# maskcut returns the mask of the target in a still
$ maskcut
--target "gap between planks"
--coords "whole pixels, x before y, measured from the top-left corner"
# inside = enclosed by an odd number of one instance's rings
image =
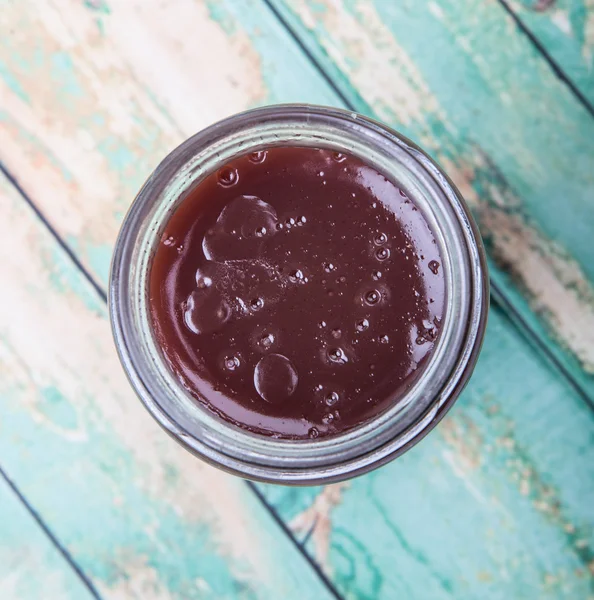
[[[92,597],[98,600],[102,599],[92,582],[88,578],[66,548],[61,543],[46,523],[28,501],[0,464],[0,476],[10,488],[26,510],[52,544],[73,570],[78,578],[86,588]]]
[[[497,0],[503,9],[514,22],[519,31],[525,36],[540,54],[560,81],[566,86],[590,115],[594,118],[594,106],[566,74],[563,69],[556,61],[547,50],[543,43],[528,29],[522,20],[514,11],[509,4],[507,0]],[[269,0],[264,0],[267,4]]]

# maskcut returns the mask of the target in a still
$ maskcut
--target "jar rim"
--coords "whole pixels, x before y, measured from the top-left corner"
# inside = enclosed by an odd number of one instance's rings
[[[402,454],[431,431],[451,407],[471,375],[481,347],[488,312],[489,288],[485,253],[477,227],[459,191],[443,171],[424,151],[399,133],[378,122],[351,111],[307,104],[287,104],[262,107],[236,114],[200,131],[172,151],[156,168],[138,194],[123,221],[112,259],[109,288],[109,311],[116,348],[125,371],[137,395],[161,426],[192,453],[220,468],[249,479],[288,484],[323,484],[353,477],[377,467]],[[190,395],[169,368],[154,337],[148,314],[148,277],[152,255],[168,219],[191,188],[204,177],[235,156],[277,145],[294,145],[322,147],[353,153],[394,179],[415,199],[437,238],[444,264],[448,303],[440,336],[417,382],[392,407],[362,425],[333,436],[311,440],[276,439],[246,431],[220,418]]]

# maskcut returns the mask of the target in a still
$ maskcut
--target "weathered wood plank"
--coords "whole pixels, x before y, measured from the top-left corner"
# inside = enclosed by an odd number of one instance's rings
[[[492,311],[483,350],[476,371],[461,399],[443,423],[413,450],[378,471],[342,485],[296,491],[267,485],[263,491],[298,535],[304,536],[314,526],[306,547],[326,569],[346,598],[481,599],[533,598],[556,600],[594,597],[594,418],[586,405],[514,329],[496,306]]]
[[[3,478],[0,478],[0,597],[4,600],[38,600],[40,596],[40,589],[42,585],[44,597],[54,600],[92,600],[92,595],[63,556],[59,552],[28,512],[19,499]]]
[[[160,429],[139,403],[125,378],[114,350],[104,303],[20,196],[1,178],[0,183],[0,278],[2,285],[0,312],[5,317],[0,332],[0,409],[1,415],[0,460],[17,485],[104,598],[180,598],[247,599],[330,597],[314,572],[245,483],[205,465],[183,450]]]
[[[582,387],[594,398],[594,265],[591,241],[594,224],[594,120],[554,73],[498,2],[387,2],[368,0],[345,2],[271,0],[273,5],[353,106],[396,126],[428,149],[446,169],[472,206],[497,267],[492,270],[493,280],[520,316],[562,361]],[[561,352],[549,333],[567,350]]]
[[[594,107],[594,2],[590,0],[505,0],[507,5],[563,71],[587,101]]]

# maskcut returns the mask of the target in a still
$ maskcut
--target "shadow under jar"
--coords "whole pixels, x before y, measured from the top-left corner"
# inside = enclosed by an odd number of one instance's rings
[[[488,308],[488,280],[482,243],[463,199],[438,166],[413,143],[380,124],[349,111],[305,105],[280,105],[237,114],[197,134],[173,151],[156,169],[138,195],[123,223],[114,254],[110,285],[110,316],[120,359],[137,394],[159,423],[188,449],[214,465],[244,477],[286,484],[318,484],[341,480],[369,471],[404,452],[431,430],[454,402],[472,372],[482,342]]]

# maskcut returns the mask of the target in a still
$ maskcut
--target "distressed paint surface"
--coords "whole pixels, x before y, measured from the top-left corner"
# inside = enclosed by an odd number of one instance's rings
[[[1,397],[0,455],[27,494],[105,597],[326,598],[321,583],[243,484],[197,463],[174,446],[145,415],[121,375],[105,323],[105,306],[12,190],[5,189],[9,209],[3,209],[2,280],[13,284],[4,300],[15,318],[2,324]],[[558,373],[529,345],[501,311],[494,309],[478,371],[454,412],[424,443],[392,465],[349,483],[318,490],[258,486],[346,598],[593,598],[594,427],[591,412]],[[509,300],[532,329],[545,336],[540,314],[574,355],[572,359],[550,344],[585,389],[590,383],[592,254],[589,244],[592,138],[591,122],[495,3],[378,3],[298,2],[277,5],[337,86],[358,109],[394,124],[429,149],[444,165],[477,211],[493,257],[506,268],[495,273]],[[86,2],[7,3],[0,12],[0,26],[11,34],[0,38],[0,157],[66,242],[100,282],[105,284],[113,240],[121,217],[144,178],[167,151],[196,130],[230,113],[261,103],[299,100],[340,105],[340,100],[263,3],[252,0],[162,3]],[[551,207],[564,176],[575,174],[563,199],[572,204],[573,238]],[[558,301],[569,302],[583,322],[556,311]],[[69,318],[80,326],[65,336],[62,323]],[[26,247],[25,257],[14,256],[14,247]],[[426,47],[427,35],[442,52]],[[35,345],[26,333],[36,326]]]
[[[551,57],[579,90],[594,110],[594,2],[590,0],[506,0],[507,4],[546,50]]]
[[[38,600],[40,591],[39,584],[43,581],[44,597],[56,600],[92,600],[92,595],[78,578],[70,566],[36,523],[32,519],[18,497],[9,486],[4,479],[0,479],[0,597],[6,600]]]
[[[10,34],[0,38],[0,59],[4,66],[0,73],[0,157],[84,263],[101,281],[106,282],[110,253],[122,217],[145,179],[168,152],[195,132],[217,120],[259,104],[298,100],[329,104],[334,98],[326,85],[302,86],[311,67],[287,45],[281,27],[263,29],[259,24],[269,12],[257,0],[214,2],[184,0],[162,3],[126,0],[106,4],[94,2],[9,2],[0,13],[0,21]]]
[[[0,299],[0,313],[4,316],[0,333],[0,461],[20,490],[61,541],[103,597],[129,599],[232,599],[302,598],[310,594],[322,599],[330,597],[290,540],[279,534],[276,524],[244,482],[201,463],[166,436],[139,403],[126,380],[114,351],[104,303],[27,205],[4,179],[0,179],[0,210],[2,217],[0,240],[0,280],[4,282]]]
[[[273,2],[345,96],[360,111],[385,120],[420,142],[443,164],[474,207],[494,261],[493,277],[514,315],[546,344],[584,391],[594,400],[594,317],[593,264],[589,240],[594,211],[591,195],[594,177],[594,122],[520,32],[498,3],[442,3],[380,2]],[[266,102],[303,101],[341,105],[341,99],[314,68],[261,0],[185,1],[149,5],[140,1],[78,4],[43,2],[32,12],[26,3],[10,3],[1,16],[12,29],[1,41],[3,65],[0,80],[4,111],[0,116],[0,146],[3,160],[87,267],[103,282],[119,221],[142,182],[166,152],[197,129],[238,110]],[[557,210],[562,197],[566,213]]]
[[[366,0],[349,1],[271,0],[275,7],[354,107],[395,126],[427,149],[443,166],[472,205],[495,265],[492,271],[493,280],[529,328],[546,343],[589,396],[594,399],[594,263],[590,244],[594,219],[594,119],[553,72],[498,2],[389,2]]]
[[[468,386],[450,414],[423,442],[391,464],[349,483],[316,490],[296,490],[267,486],[264,493],[332,578],[345,598],[369,599],[382,598],[441,599],[478,598],[485,599],[532,598],[556,600],[594,597],[594,417],[591,410],[517,332],[497,307],[493,307],[479,364]]]

